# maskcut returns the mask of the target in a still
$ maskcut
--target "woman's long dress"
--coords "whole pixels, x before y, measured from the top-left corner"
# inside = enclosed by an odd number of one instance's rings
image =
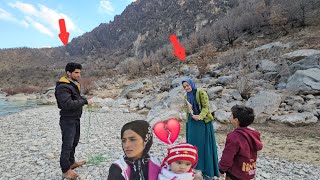
[[[212,122],[206,123],[202,120],[197,121],[193,119],[191,115],[189,113],[186,129],[186,139],[187,143],[191,144],[197,147],[198,149],[198,153],[199,159],[197,165],[195,169],[203,171],[202,172],[202,173],[208,176],[212,177],[216,176],[219,177],[218,160],[217,147],[216,142],[213,125]],[[194,114],[199,114],[200,110],[196,110]]]

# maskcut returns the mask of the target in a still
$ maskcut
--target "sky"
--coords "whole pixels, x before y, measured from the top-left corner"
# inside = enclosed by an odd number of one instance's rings
[[[59,24],[59,19],[65,19],[66,30],[70,33],[69,42],[74,38],[80,36],[85,33],[89,32],[102,23],[108,23],[109,21],[113,21],[115,15],[120,15],[127,6],[137,0],[0,0],[0,49],[5,48],[28,47],[35,48],[52,47],[63,46],[63,44],[59,38],[58,35],[60,31]]]

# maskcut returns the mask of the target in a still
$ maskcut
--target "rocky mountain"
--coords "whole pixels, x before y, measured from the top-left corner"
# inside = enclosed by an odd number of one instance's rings
[[[320,25],[318,18],[320,6],[320,0],[294,0],[290,1],[268,0],[261,1],[256,0],[138,0],[128,6],[121,15],[115,16],[113,21],[101,24],[90,32],[73,39],[67,46],[63,47],[36,49],[26,48],[0,49],[0,75],[2,79],[0,87],[15,86],[19,84],[25,84],[37,86],[51,86],[58,77],[62,74],[65,63],[70,61],[79,62],[83,64],[90,77],[112,76],[116,74],[129,74],[133,76],[145,76],[151,73],[164,73],[166,69],[174,68],[171,62],[177,62],[172,52],[172,47],[168,37],[174,33],[186,48],[188,59],[192,59],[194,54],[202,52],[207,54],[199,56],[206,61],[197,65],[202,75],[206,66],[201,66],[216,59],[216,52],[224,51],[237,46],[252,47],[273,41],[280,37],[288,35],[292,30],[297,31],[310,25]],[[310,37],[310,46],[314,46],[318,41]],[[212,45],[208,50],[204,50],[207,45]],[[263,41],[260,37],[264,37]]]
[[[43,82],[34,83],[34,78],[31,77],[32,72],[40,71],[48,71],[49,75],[40,72],[39,77],[46,77],[45,81],[52,80],[62,73],[65,62],[74,61],[89,64],[95,64],[99,59],[106,62],[98,65],[104,65],[106,69],[112,68],[122,60],[128,57],[139,56],[146,52],[148,53],[153,52],[160,48],[165,44],[169,44],[169,34],[175,34],[180,38],[187,37],[193,32],[197,31],[202,27],[211,24],[219,15],[224,13],[235,5],[235,1],[211,0],[139,0],[127,6],[121,15],[115,16],[114,21],[101,24],[90,32],[88,32],[81,36],[73,39],[67,46],[47,49],[20,48],[6,49],[0,50],[0,74],[3,79],[0,84],[0,86],[8,86],[12,85],[12,80],[17,83],[24,83],[36,85],[41,85]],[[18,77],[18,74],[11,73],[11,69],[15,69],[20,72],[26,72]],[[56,70],[46,69],[48,66],[57,68]]]
[[[201,28],[214,22],[219,15],[224,13],[229,9],[236,4],[235,1],[211,0],[138,0],[127,7],[121,15],[115,16],[114,21],[107,23],[102,23],[92,31],[74,39],[70,44],[66,46],[66,50],[72,55],[86,55],[92,53],[101,52],[107,50],[123,49],[130,50],[126,52],[128,56],[134,56],[141,55],[145,50],[146,52],[155,51],[164,45],[169,43],[169,34],[176,34],[179,38],[187,37],[193,32],[197,31]]]

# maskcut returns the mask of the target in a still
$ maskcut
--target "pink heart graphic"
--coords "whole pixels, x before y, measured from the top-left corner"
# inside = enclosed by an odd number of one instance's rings
[[[174,118],[170,118],[172,119],[169,119],[165,122],[158,122],[154,125],[153,129],[156,136],[162,141],[168,144],[173,144],[178,137],[178,136],[180,132],[180,124],[178,120]]]

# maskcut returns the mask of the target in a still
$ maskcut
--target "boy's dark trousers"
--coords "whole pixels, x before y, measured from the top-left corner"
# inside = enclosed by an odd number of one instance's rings
[[[69,117],[60,117],[60,125],[62,136],[62,143],[60,159],[60,166],[63,173],[67,172],[72,164],[75,163],[75,159],[74,155],[75,153],[75,149],[78,144],[80,136],[80,119],[75,118],[73,119]]]

